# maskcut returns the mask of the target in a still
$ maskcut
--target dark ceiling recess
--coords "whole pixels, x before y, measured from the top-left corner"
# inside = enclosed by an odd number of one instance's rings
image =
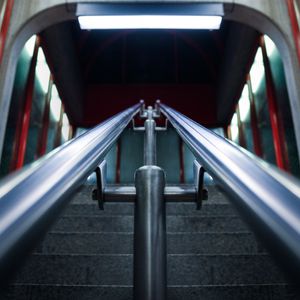
[[[157,99],[171,106],[206,126],[211,127],[223,126],[232,113],[232,108],[238,92],[244,81],[251,56],[249,49],[253,49],[257,32],[240,24],[223,21],[221,29],[216,31],[202,30],[98,30],[86,31],[80,30],[77,20],[53,26],[42,33],[43,44],[48,62],[55,78],[67,112],[74,125],[82,127],[88,127],[93,126],[114,114],[143,99],[150,105]]]

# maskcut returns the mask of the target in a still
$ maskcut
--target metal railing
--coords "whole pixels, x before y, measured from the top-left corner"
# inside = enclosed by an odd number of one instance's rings
[[[266,163],[260,159],[207,129],[166,105],[161,104],[158,106],[194,154],[196,158],[222,189],[229,194],[229,198],[237,208],[246,221],[263,241],[266,246],[292,279],[299,283],[300,273],[300,186],[299,181]]]
[[[107,152],[134,116],[140,109],[138,104],[114,116],[87,132],[54,150],[48,155],[20,171],[9,176],[0,183],[0,278],[1,282],[6,279],[8,273],[18,266],[25,254],[31,250],[58,216],[63,207],[68,203],[72,195],[101,162]]]
[[[62,209],[68,202],[73,194],[100,163],[110,148],[134,116],[139,110],[139,105],[136,105],[109,119],[93,129],[53,151],[48,155],[20,171],[3,180],[0,184],[0,278],[1,282],[6,279],[7,273],[17,267],[24,256],[38,241],[57,217]],[[274,168],[242,149],[167,106],[160,104],[158,108],[167,118],[190,148],[199,162],[214,178],[217,184],[229,194],[232,201],[257,234],[262,237],[265,243],[291,277],[299,282],[300,270],[300,184],[292,177]],[[145,176],[141,176],[141,180],[147,182],[148,171],[157,170],[149,166],[141,169]],[[145,134],[148,138],[145,149],[150,151],[155,145],[154,141],[149,143],[153,136]],[[143,194],[143,189],[139,190],[141,184],[136,180],[137,198]],[[155,155],[145,157],[145,161],[155,163]],[[157,192],[156,183],[148,185],[153,189],[153,193]],[[127,190],[125,194],[134,195],[134,190]],[[144,197],[140,197],[141,203],[144,203]],[[157,250],[156,246],[152,249]]]

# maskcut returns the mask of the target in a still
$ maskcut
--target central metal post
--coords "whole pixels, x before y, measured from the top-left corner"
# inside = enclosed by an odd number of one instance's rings
[[[144,148],[144,165],[156,165],[156,134],[155,130],[156,124],[154,119],[153,118],[153,112],[152,107],[148,107],[147,114],[147,120],[146,120],[144,125],[145,129]]]
[[[167,282],[166,263],[166,217],[164,196],[165,180],[165,175],[164,170],[155,165],[156,161],[155,121],[153,119],[153,111],[150,106],[147,111],[148,118],[145,122],[144,165],[136,171],[135,176],[136,197],[134,231],[134,300],[166,300],[166,294]]]

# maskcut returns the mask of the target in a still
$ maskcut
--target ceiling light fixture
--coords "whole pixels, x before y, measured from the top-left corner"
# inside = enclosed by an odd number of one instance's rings
[[[81,29],[212,29],[219,29],[222,20],[222,16],[213,16],[191,15],[100,15],[96,16],[79,16],[78,18]]]

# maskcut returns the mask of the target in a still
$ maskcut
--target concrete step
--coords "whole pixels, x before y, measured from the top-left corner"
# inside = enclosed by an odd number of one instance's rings
[[[236,216],[194,216],[179,215],[175,216],[167,216],[167,232],[231,232],[249,231],[246,225],[242,222],[240,218]],[[51,231],[83,232],[133,232],[133,216],[116,216],[93,216],[89,215],[83,216],[69,216],[65,215],[59,219]]]
[[[121,286],[117,285],[113,286],[85,285],[74,286],[66,285],[44,285],[36,284],[24,285],[20,284],[12,287],[2,295],[1,299],[6,300],[49,300],[72,300],[76,299],[85,300],[93,300],[97,299],[106,300],[132,300],[133,289],[132,286]],[[180,300],[184,299],[195,300],[203,299],[208,300],[231,300],[235,299],[244,300],[252,300],[256,299],[263,300],[294,300],[298,299],[293,288],[284,284],[272,285],[274,284],[265,284],[261,285],[229,285],[225,286],[221,285],[191,286],[169,286],[167,292],[168,296],[167,300]]]
[[[94,186],[84,186],[65,211],[63,215],[36,250],[22,270],[17,274],[15,284],[0,298],[9,300],[60,299],[86,299],[119,300],[132,299],[133,241],[133,218],[134,204],[125,203],[105,203],[105,211],[99,211],[96,203],[89,199]],[[268,300],[297,299],[293,289],[286,285],[281,273],[244,223],[237,215],[222,193],[214,187],[209,187],[210,200],[205,202],[201,211],[196,211],[194,203],[167,203],[168,283],[168,300],[188,299],[193,300],[262,299]]]
[[[75,233],[53,232],[48,234],[43,242],[37,248],[35,253],[52,254],[133,254],[133,233]],[[169,254],[223,254],[227,253],[236,254],[264,253],[264,249],[259,244],[251,233],[242,232],[238,233],[169,233],[167,236],[167,249]]]
[[[68,216],[72,215],[76,216],[83,215],[101,215],[105,216],[112,215],[134,215],[134,203],[104,203],[104,210],[99,210],[97,202],[88,202],[86,203],[71,203],[65,210],[63,214]],[[196,210],[196,204],[192,203],[166,203],[166,209],[167,215],[192,215],[207,216],[212,215],[216,216],[237,215],[237,213],[233,207],[229,203],[217,204],[213,204],[205,201],[201,210]]]
[[[187,285],[191,286],[198,285],[222,285],[253,284],[268,284],[285,283],[285,280],[269,256],[264,254],[254,255],[204,255],[170,254],[168,257],[168,285]],[[41,284],[88,285],[132,285],[132,270],[133,256],[128,254],[116,255],[47,255],[36,254],[31,257],[26,266],[18,275],[16,279],[16,283]]]

